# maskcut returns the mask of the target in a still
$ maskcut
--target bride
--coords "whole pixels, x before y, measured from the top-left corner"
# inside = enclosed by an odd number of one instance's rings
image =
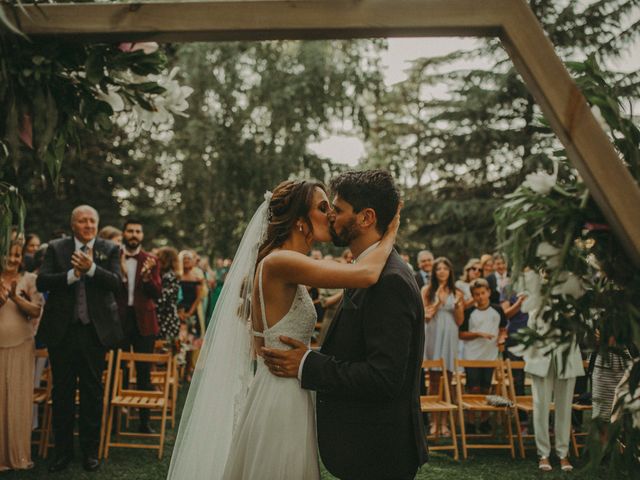
[[[198,480],[284,479],[315,480],[320,478],[315,423],[315,411],[311,392],[302,389],[296,379],[278,377],[271,374],[258,355],[261,347],[288,348],[278,340],[282,334],[308,344],[316,322],[315,309],[304,285],[325,288],[364,288],[376,283],[394,243],[399,223],[398,214],[377,247],[357,264],[342,264],[329,260],[314,260],[306,256],[314,242],[329,242],[331,209],[324,186],[320,183],[302,180],[281,182],[272,193],[265,194],[265,202],[259,207],[244,234],[210,323],[216,326],[207,332],[184,409],[168,475],[169,480],[193,479]]]

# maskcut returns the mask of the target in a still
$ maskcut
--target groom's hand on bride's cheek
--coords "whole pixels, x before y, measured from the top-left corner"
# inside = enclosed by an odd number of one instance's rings
[[[265,362],[272,374],[280,377],[297,378],[299,366],[304,356],[308,349],[307,345],[297,340],[285,336],[281,336],[279,341],[292,347],[292,350],[281,350],[262,347],[261,351]]]

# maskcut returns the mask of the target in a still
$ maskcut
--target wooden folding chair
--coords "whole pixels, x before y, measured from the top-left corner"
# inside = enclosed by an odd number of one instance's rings
[[[449,426],[451,434],[451,445],[437,445],[429,444],[429,450],[454,450],[454,459],[458,461],[459,455],[458,444],[457,444],[454,412],[458,410],[458,406],[451,402],[451,393],[449,387],[447,371],[443,359],[438,360],[423,360],[422,367],[425,371],[436,368],[442,370],[442,375],[439,385],[438,393],[434,395],[423,395],[420,397],[421,411],[424,413],[431,413],[448,414]],[[437,430],[436,435],[426,437],[431,440],[437,440],[439,437]]]
[[[589,432],[576,432],[574,427],[572,425],[571,431],[570,438],[573,451],[575,456],[578,457],[580,456],[580,449],[586,446],[586,442],[585,439],[589,436]],[[572,412],[592,412],[592,405],[590,404],[586,405],[573,402],[572,405]],[[589,361],[585,360],[583,363],[585,371],[587,371],[589,366]],[[578,441],[583,438],[582,442]]]
[[[515,407],[489,405],[486,400],[486,394],[469,394],[464,392],[462,386],[462,376],[460,372],[460,368],[492,368],[498,381],[497,386],[497,393],[508,399],[504,383],[503,366],[501,360],[488,361],[482,360],[469,360],[455,359],[455,368],[456,386],[458,410],[463,453],[463,459],[467,458],[469,449],[509,449],[512,457],[515,458],[514,440],[510,416],[515,412]],[[464,412],[491,412],[504,417],[507,431],[507,443],[468,443],[464,419]],[[490,437],[490,435],[475,434],[468,436],[473,438]]]
[[[114,385],[108,417],[104,457],[108,459],[110,447],[137,448],[158,450],[158,459],[162,458],[164,444],[168,405],[169,381],[171,366],[171,354],[150,354],[125,352],[118,350],[116,361],[117,366],[114,381]],[[129,409],[136,408],[141,408],[153,410],[161,410],[162,414],[159,434],[155,433],[149,434],[130,432],[120,432],[121,436],[144,438],[149,439],[158,438],[158,444],[126,442],[118,442],[112,441],[111,436],[114,416],[123,406]],[[156,385],[157,390],[141,390],[123,389],[120,379],[122,374],[121,361],[143,362],[160,365],[166,364],[164,381]]]
[[[37,408],[37,414],[42,413],[38,423],[39,427],[33,432],[38,434],[38,438],[31,441],[32,445],[38,445],[38,455],[42,456],[46,438],[49,434],[48,424],[48,418],[50,414],[51,405],[52,379],[50,366],[46,366],[42,373],[39,387],[34,387],[33,403]],[[48,359],[48,353],[47,349],[37,349],[35,355],[36,359]]]

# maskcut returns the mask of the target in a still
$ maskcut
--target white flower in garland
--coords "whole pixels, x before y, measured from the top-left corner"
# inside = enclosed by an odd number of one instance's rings
[[[550,174],[543,170],[540,170],[534,173],[528,174],[525,178],[523,185],[524,186],[539,194],[544,195],[548,194],[556,184],[558,173],[558,163],[554,162],[554,170],[552,174]]]
[[[551,293],[554,295],[566,295],[577,299],[583,296],[586,291],[579,277],[571,272],[565,271],[560,273],[559,278],[560,283],[554,286]]]
[[[101,91],[98,92],[97,97],[110,105],[114,113],[115,112],[121,112],[125,107],[124,101],[121,96],[117,93],[118,87],[108,86],[108,94]]]
[[[181,86],[175,77],[179,70],[179,67],[174,67],[171,71],[168,76],[150,75],[150,80],[155,81],[166,91],[156,98],[155,105],[159,110],[164,110],[182,116],[186,116],[185,111],[189,105],[186,99],[194,92],[193,88],[186,86]]]
[[[557,268],[560,263],[560,256],[561,250],[558,248],[547,242],[541,242],[538,246],[536,250],[536,256],[543,259],[546,263],[549,268]]]

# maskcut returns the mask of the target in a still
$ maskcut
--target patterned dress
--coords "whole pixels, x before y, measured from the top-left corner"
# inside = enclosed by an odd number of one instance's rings
[[[180,325],[180,322],[177,311],[178,295],[180,288],[180,284],[173,271],[168,271],[162,275],[162,288],[161,295],[157,302],[157,311],[161,337],[169,340],[178,337]]]

